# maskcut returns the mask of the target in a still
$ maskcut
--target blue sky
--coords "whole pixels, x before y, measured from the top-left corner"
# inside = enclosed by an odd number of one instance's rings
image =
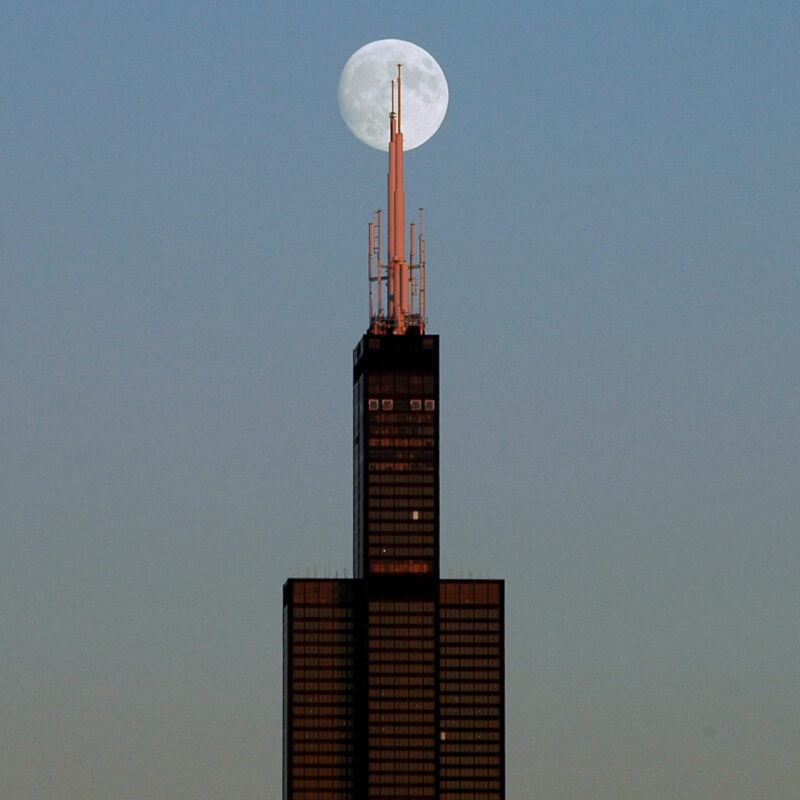
[[[349,569],[351,533],[351,350],[367,326],[366,225],[384,199],[386,157],[355,140],[338,117],[338,76],[350,53],[375,38],[405,38],[432,52],[449,78],[450,108],[440,132],[405,159],[408,206],[426,208],[429,330],[442,336],[442,573],[507,579],[508,798],[794,800],[800,779],[800,629],[800,362],[798,259],[800,248],[800,10],[790,2],[412,3],[12,2],[0,9],[0,235],[0,609],[0,795],[11,800],[280,797],[281,584],[287,576],[342,574]]]

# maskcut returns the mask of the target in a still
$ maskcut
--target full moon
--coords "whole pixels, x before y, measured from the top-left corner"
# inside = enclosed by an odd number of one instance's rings
[[[397,78],[397,64],[402,65],[402,96],[401,123],[405,150],[416,148],[428,140],[440,127],[447,109],[449,97],[447,83],[441,67],[427,51],[411,42],[395,39],[384,39],[371,42],[357,50],[346,63],[339,80],[338,97],[341,114],[350,131],[364,143],[378,150],[388,151],[389,127],[389,114],[391,107],[391,81]]]

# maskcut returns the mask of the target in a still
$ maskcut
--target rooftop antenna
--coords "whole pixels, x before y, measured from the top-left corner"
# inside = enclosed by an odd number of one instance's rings
[[[397,78],[391,82],[391,103],[389,117],[389,167],[387,183],[387,246],[388,252],[386,265],[382,263],[381,244],[381,211],[376,212],[368,228],[368,265],[370,288],[370,332],[384,334],[404,334],[412,330],[423,334],[425,329],[425,254],[421,208],[418,228],[412,222],[410,263],[405,258],[405,210],[402,119],[402,65],[398,64]],[[396,88],[396,112],[395,107],[395,84]]]

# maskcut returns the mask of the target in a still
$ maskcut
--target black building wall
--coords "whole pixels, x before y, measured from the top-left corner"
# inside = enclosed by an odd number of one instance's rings
[[[366,334],[354,350],[354,576],[359,577],[382,575],[413,575],[437,578],[439,573],[439,437],[438,336],[408,334],[404,336]]]
[[[354,580],[289,580],[284,587],[284,800],[439,800],[503,800],[505,792],[504,623],[503,581],[442,581],[439,577],[439,338],[410,330],[405,336],[366,334],[354,350]]]

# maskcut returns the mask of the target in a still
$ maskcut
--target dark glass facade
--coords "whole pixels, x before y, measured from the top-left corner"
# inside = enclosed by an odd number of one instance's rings
[[[503,581],[440,581],[439,592],[439,626],[440,790],[437,796],[443,800],[462,800],[466,798],[503,798],[505,780],[504,715]]]
[[[438,336],[408,334],[403,336],[366,334],[354,351],[354,572],[357,578],[382,575],[438,576],[439,554],[438,506],[439,502],[438,458]]]
[[[355,653],[355,582],[344,580],[308,580],[294,579],[286,582],[284,589],[284,760],[283,770],[284,797],[296,800],[313,800],[354,798],[356,749],[355,735],[356,697]]]
[[[410,330],[404,335],[366,333],[354,350],[354,578],[350,580],[288,580],[284,589],[284,800],[356,800],[440,798],[451,800],[503,800],[505,793],[504,700],[504,582],[439,579],[439,432],[438,337]]]

